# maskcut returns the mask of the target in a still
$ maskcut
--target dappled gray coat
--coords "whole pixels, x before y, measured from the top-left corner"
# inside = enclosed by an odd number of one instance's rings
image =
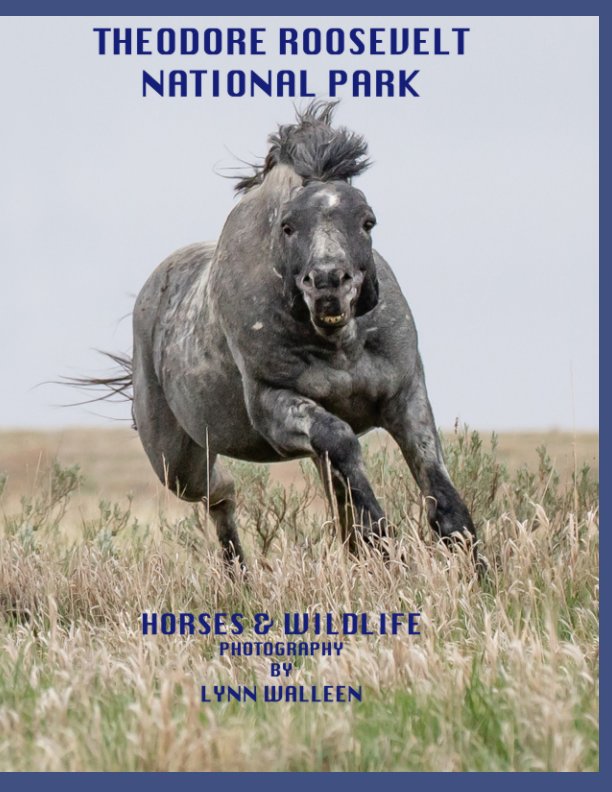
[[[447,475],[427,394],[412,315],[389,266],[372,247],[371,232],[376,218],[363,193],[349,183],[367,165],[363,138],[331,126],[333,104],[313,103],[292,125],[282,126],[273,137],[264,166],[239,184],[241,198],[227,219],[217,242],[193,244],[172,254],[153,273],[138,296],[134,310],[133,415],[143,446],[159,478],[183,499],[207,501],[227,557],[243,556],[234,518],[234,485],[218,458],[219,454],[260,463],[307,456],[317,461],[330,495],[335,495],[347,537],[357,528],[371,542],[387,531],[386,519],[364,472],[357,435],[376,426],[386,428],[397,441],[427,502],[430,523],[443,538],[457,534],[470,540],[476,536],[470,516]]]

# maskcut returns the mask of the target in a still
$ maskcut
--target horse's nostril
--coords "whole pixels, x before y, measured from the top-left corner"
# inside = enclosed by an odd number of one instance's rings
[[[329,269],[326,267],[315,267],[302,277],[301,283],[303,287],[310,289],[314,288],[317,292],[332,291],[348,284],[353,281],[353,276],[350,271],[346,271],[341,269]]]

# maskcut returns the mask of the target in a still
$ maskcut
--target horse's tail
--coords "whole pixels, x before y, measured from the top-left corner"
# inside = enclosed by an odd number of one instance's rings
[[[133,402],[132,357],[119,353],[101,352],[115,364],[115,371],[110,372],[108,376],[100,377],[63,377],[61,382],[84,390],[97,393],[93,397],[76,403],[78,404],[88,404],[100,401],[114,401],[119,402],[126,401]]]

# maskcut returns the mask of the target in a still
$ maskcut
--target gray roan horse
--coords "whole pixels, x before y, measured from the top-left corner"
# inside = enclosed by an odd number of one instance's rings
[[[358,530],[369,543],[386,534],[386,520],[365,473],[357,435],[380,426],[395,438],[426,500],[430,525],[446,540],[459,535],[473,548],[476,529],[446,470],[427,394],[412,313],[387,262],[372,248],[371,232],[377,220],[363,193],[349,182],[367,166],[365,140],[347,130],[331,127],[333,103],[315,102],[272,136],[264,164],[237,185],[242,197],[228,216],[217,243],[196,243],[175,252],[153,272],[137,298],[133,315],[134,344],[132,365],[133,417],[146,453],[158,477],[182,499],[207,502],[227,559],[244,557],[234,518],[235,493],[233,480],[220,462],[219,455],[260,463],[310,456],[318,465],[330,497],[335,495],[345,537]],[[104,382],[119,391],[129,384],[129,374]]]

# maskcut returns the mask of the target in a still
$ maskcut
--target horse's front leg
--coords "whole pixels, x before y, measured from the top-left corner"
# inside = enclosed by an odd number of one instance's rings
[[[383,424],[397,442],[416,481],[426,500],[428,517],[431,527],[448,543],[458,539],[472,548],[475,556],[476,531],[468,510],[453,484],[445,467],[439,438],[426,390],[422,367],[419,361],[415,378],[386,404],[383,411]]]
[[[308,455],[316,458],[323,476],[328,471],[332,478],[332,489],[326,486],[326,490],[344,491],[353,513],[352,525],[363,533],[364,539],[371,540],[386,533],[386,524],[384,515],[366,476],[359,441],[349,425],[324,409],[315,402],[292,391],[273,388],[253,383],[247,390],[247,404],[250,418],[254,426],[281,456]]]

